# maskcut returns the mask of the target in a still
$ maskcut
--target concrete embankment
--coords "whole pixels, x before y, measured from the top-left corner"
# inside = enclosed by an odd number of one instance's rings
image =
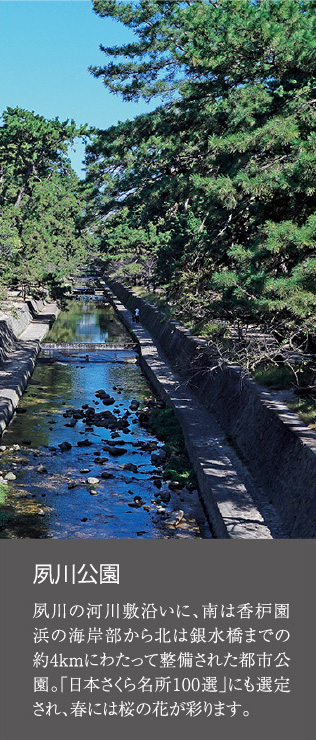
[[[178,384],[185,396],[175,404],[174,387],[167,378],[159,378],[160,367],[152,362],[147,371],[152,381],[164,389],[182,424],[190,456],[198,475],[200,486],[218,532],[217,536],[240,537],[279,537],[307,538],[315,536],[316,462],[316,435],[309,429],[273,394],[260,387],[252,379],[243,377],[239,367],[215,367],[204,343],[175,321],[167,321],[161,312],[116,281],[107,280],[108,285],[122,305],[117,307],[123,318],[125,307],[132,311],[137,305],[141,312],[141,321],[152,336],[144,337],[141,346],[143,359],[150,346],[150,340],[154,338],[178,377]],[[200,474],[204,448],[207,455],[202,466],[209,474]],[[216,454],[212,462],[209,453],[216,446]],[[201,405],[191,410],[192,398]],[[209,414],[200,424],[202,411]],[[125,321],[130,323],[130,316],[125,314]],[[224,450],[224,459],[217,455]],[[270,535],[263,528],[267,523]],[[200,440],[198,453],[195,442]],[[226,458],[232,463],[227,468]],[[228,438],[235,449],[227,444]],[[136,333],[139,340],[138,327]]]
[[[131,314],[113,293],[108,291],[109,298],[125,325],[130,329],[140,348],[140,363],[153,388],[172,406],[182,427],[189,456],[198,478],[200,494],[213,536],[220,538],[262,538],[266,539],[285,536],[275,513],[261,501],[246,469],[228,444],[224,434],[214,418],[191,391],[179,375],[172,370],[166,357],[149,332],[141,324],[131,325]]]
[[[40,343],[48,332],[51,322],[57,316],[59,311],[56,303],[45,304],[40,301],[29,300],[25,303],[17,304],[10,313],[0,313],[0,436],[10,421],[36,364],[36,360],[40,347]]]

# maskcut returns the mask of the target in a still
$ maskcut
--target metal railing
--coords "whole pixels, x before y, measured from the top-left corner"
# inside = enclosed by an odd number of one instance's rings
[[[129,342],[113,342],[97,343],[85,342],[59,343],[45,342],[41,344],[41,350],[77,351],[84,352],[111,350],[109,351],[129,350],[136,349],[135,343]]]

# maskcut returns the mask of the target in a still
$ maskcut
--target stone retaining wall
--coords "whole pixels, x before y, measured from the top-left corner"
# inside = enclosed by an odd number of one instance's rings
[[[208,353],[204,341],[200,340],[175,321],[169,321],[158,309],[135,295],[123,285],[113,280],[106,280],[109,287],[131,311],[138,305],[141,315],[141,321],[159,343],[169,360],[194,391],[199,399],[214,415],[257,482],[265,491],[278,512],[290,537],[315,537],[316,463],[316,435],[309,429],[273,394],[258,386],[252,379],[243,377],[239,366],[211,369],[214,362]]]
[[[6,428],[12,417],[35,366],[38,353],[40,349],[40,340],[48,332],[50,320],[50,314],[45,314],[44,307],[52,310],[52,315],[58,316],[58,310],[56,304],[48,304],[48,306],[43,302],[30,299],[25,303],[17,304],[12,311],[0,314],[0,436]],[[38,316],[43,310],[43,323],[38,320],[32,324],[32,319]],[[22,333],[22,339],[18,338]],[[35,332],[33,328],[35,324]]]
[[[13,304],[7,312],[0,311],[0,357],[2,349],[5,349],[6,343],[5,335],[10,334],[12,343],[14,342],[33,319],[35,315],[41,312],[45,306],[45,302],[33,298],[29,298],[24,302]]]

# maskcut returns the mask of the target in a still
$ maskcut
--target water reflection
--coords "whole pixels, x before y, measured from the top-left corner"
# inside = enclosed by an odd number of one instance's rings
[[[89,342],[122,341],[130,339],[126,330],[117,317],[110,305],[105,303],[99,299],[90,299],[85,298],[84,300],[76,300],[68,301],[65,311],[62,312],[44,341],[51,342]]]

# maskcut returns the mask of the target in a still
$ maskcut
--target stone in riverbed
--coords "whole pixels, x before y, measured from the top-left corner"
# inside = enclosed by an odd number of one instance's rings
[[[165,450],[160,449],[155,452],[152,452],[151,457],[151,463],[154,465],[159,466],[163,464],[166,460],[166,454]]]
[[[58,446],[62,452],[70,450],[72,447],[72,446],[69,442],[65,441],[64,441],[58,445]]]
[[[98,491],[94,489],[90,489],[90,495],[98,495]]]
[[[170,499],[171,499],[171,495],[169,491],[163,491],[160,495],[161,501],[164,503],[169,503]]]
[[[166,511],[164,507],[162,506],[158,506],[157,509],[157,513],[161,515],[165,515]]]
[[[126,453],[127,452],[126,448],[116,447],[111,447],[106,445],[103,449],[106,452],[115,457],[118,456],[120,456]]]
[[[145,503],[141,497],[139,496],[134,496],[134,501],[128,503],[128,506],[135,508],[141,508]]]
[[[136,399],[133,399],[130,404],[130,406],[129,408],[133,411],[135,411],[139,408],[140,404]]]
[[[11,472],[8,472],[4,477],[5,480],[8,481],[12,481],[16,480],[16,475]]]
[[[170,491],[171,490],[179,490],[183,488],[184,488],[184,483],[180,482],[182,481],[175,480],[171,480],[169,484]]]
[[[93,443],[89,439],[85,439],[83,440],[79,440],[77,443],[78,446],[81,447],[91,446]]]
[[[176,528],[181,522],[183,518],[184,514],[184,510],[179,510],[177,511],[172,511],[169,518],[166,520],[166,524],[167,524]]]
[[[99,479],[94,477],[88,477],[87,480],[87,484],[90,485],[97,485],[99,483]]]
[[[103,389],[100,389],[95,392],[95,397],[103,399],[108,398],[110,397],[108,393]]]
[[[68,484],[68,488],[69,490],[73,489],[77,486],[77,482],[75,481],[69,481]]]
[[[136,465],[132,463],[126,463],[122,465],[122,469],[136,473],[138,472],[138,469]]]
[[[105,479],[109,479],[114,477],[113,473],[112,473],[108,471],[103,471],[101,474],[101,478]]]
[[[83,474],[88,473],[92,470],[91,469],[85,468],[81,469],[80,468],[80,473]]]
[[[152,481],[153,479],[153,483],[159,490],[162,486],[162,479],[156,476],[153,476]]]
[[[29,461],[25,458],[19,457],[20,458],[16,458],[16,462],[22,465],[23,466],[27,466]]]
[[[36,469],[37,473],[42,474],[46,474],[48,472],[46,467],[42,464],[39,464]]]

